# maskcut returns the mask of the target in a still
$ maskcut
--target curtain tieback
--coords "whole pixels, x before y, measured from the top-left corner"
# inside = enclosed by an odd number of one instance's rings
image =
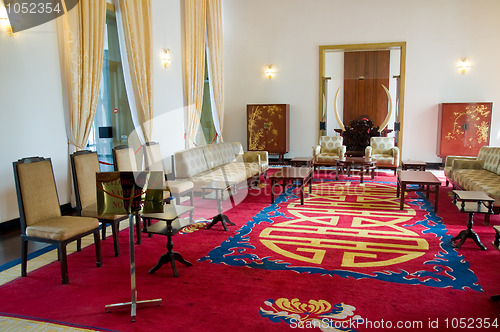
[[[85,148],[85,146],[77,145],[79,144],[74,143],[68,139],[67,142],[68,144],[72,145],[81,150],[84,150]]]

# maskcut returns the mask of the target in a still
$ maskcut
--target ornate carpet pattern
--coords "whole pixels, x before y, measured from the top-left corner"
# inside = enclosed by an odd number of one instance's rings
[[[264,208],[230,237],[208,253],[200,261],[266,270],[285,270],[300,273],[359,279],[376,279],[394,283],[456,289],[482,291],[477,278],[464,258],[450,243],[451,237],[441,219],[433,210],[433,206],[422,195],[407,199],[405,210],[399,210],[399,200],[396,196],[396,183],[371,181],[361,184],[351,181],[324,181],[313,183],[312,193],[302,206],[296,195],[289,189],[278,197],[275,203]]]

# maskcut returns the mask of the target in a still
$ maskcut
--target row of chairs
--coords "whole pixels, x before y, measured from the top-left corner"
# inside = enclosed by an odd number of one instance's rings
[[[24,278],[27,274],[27,263],[28,241],[42,242],[56,245],[61,268],[62,284],[69,283],[67,260],[67,243],[77,241],[77,251],[81,251],[81,238],[93,233],[96,256],[96,266],[102,266],[102,257],[99,233],[99,224],[101,223],[103,241],[106,237],[106,225],[111,225],[115,256],[120,256],[120,251],[118,239],[119,225],[128,216],[99,216],[97,212],[96,191],[96,173],[100,171],[99,161],[96,152],[85,150],[73,153],[70,157],[77,212],[78,216],[63,216],[61,212],[52,165],[50,158],[34,157],[20,159],[13,164],[17,196],[20,215],[21,235],[21,274]],[[115,171],[138,171],[135,154],[132,148],[125,146],[113,148],[113,156]],[[190,202],[193,206],[193,184],[188,181],[179,181],[166,179],[165,198],[168,203],[171,199],[170,192],[179,204],[180,197],[186,195],[190,196]],[[145,166],[148,171],[164,171],[158,143],[149,143],[144,146]],[[172,221],[172,210],[165,214],[164,220]],[[140,225],[137,224],[137,236],[140,240]],[[146,216],[145,220],[150,224],[152,219]],[[192,221],[192,210],[188,210]],[[161,215],[156,215],[157,219],[161,219]]]

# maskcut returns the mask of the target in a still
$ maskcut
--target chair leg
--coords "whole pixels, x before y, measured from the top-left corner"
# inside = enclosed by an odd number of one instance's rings
[[[67,258],[66,243],[59,243],[58,246],[58,255],[60,259],[61,272],[62,280],[62,284],[68,284],[69,282],[68,271]]]
[[[175,196],[176,204],[179,205],[180,205],[181,201],[180,203],[180,195],[176,195],[178,196]]]
[[[190,199],[190,205],[193,206],[194,206],[194,192],[192,189],[189,193]]]
[[[107,223],[103,222],[101,223],[102,227],[102,240],[105,240],[106,238],[106,233]]]
[[[81,250],[81,239],[78,239],[77,242],[77,251],[80,252]]]
[[[118,236],[119,230],[119,222],[115,222],[111,224],[112,230],[113,243],[114,245],[115,257],[119,257],[120,256],[120,252]]]
[[[97,267],[101,267],[102,265],[102,258],[101,245],[99,233],[99,232],[98,228],[93,234],[94,236],[94,240],[96,256],[96,265]]]
[[[22,238],[21,239],[21,275],[22,277],[26,277],[27,273],[27,257],[28,245],[28,241]]]

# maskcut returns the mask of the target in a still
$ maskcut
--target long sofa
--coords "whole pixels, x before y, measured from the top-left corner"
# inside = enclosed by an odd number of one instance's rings
[[[215,144],[192,148],[180,151],[174,153],[175,173],[176,179],[183,179],[191,181],[194,185],[194,192],[201,192],[201,188],[205,185],[214,181],[226,181],[238,183],[254,181],[258,181],[261,175],[265,175],[269,167],[267,151],[250,151],[244,152],[241,143],[237,142],[224,142]]]
[[[448,156],[445,161],[445,174],[447,181],[451,182],[455,188],[472,191],[483,191],[489,196],[495,199],[493,206],[496,213],[500,213],[500,147],[483,146],[480,150],[477,157],[472,157]]]

